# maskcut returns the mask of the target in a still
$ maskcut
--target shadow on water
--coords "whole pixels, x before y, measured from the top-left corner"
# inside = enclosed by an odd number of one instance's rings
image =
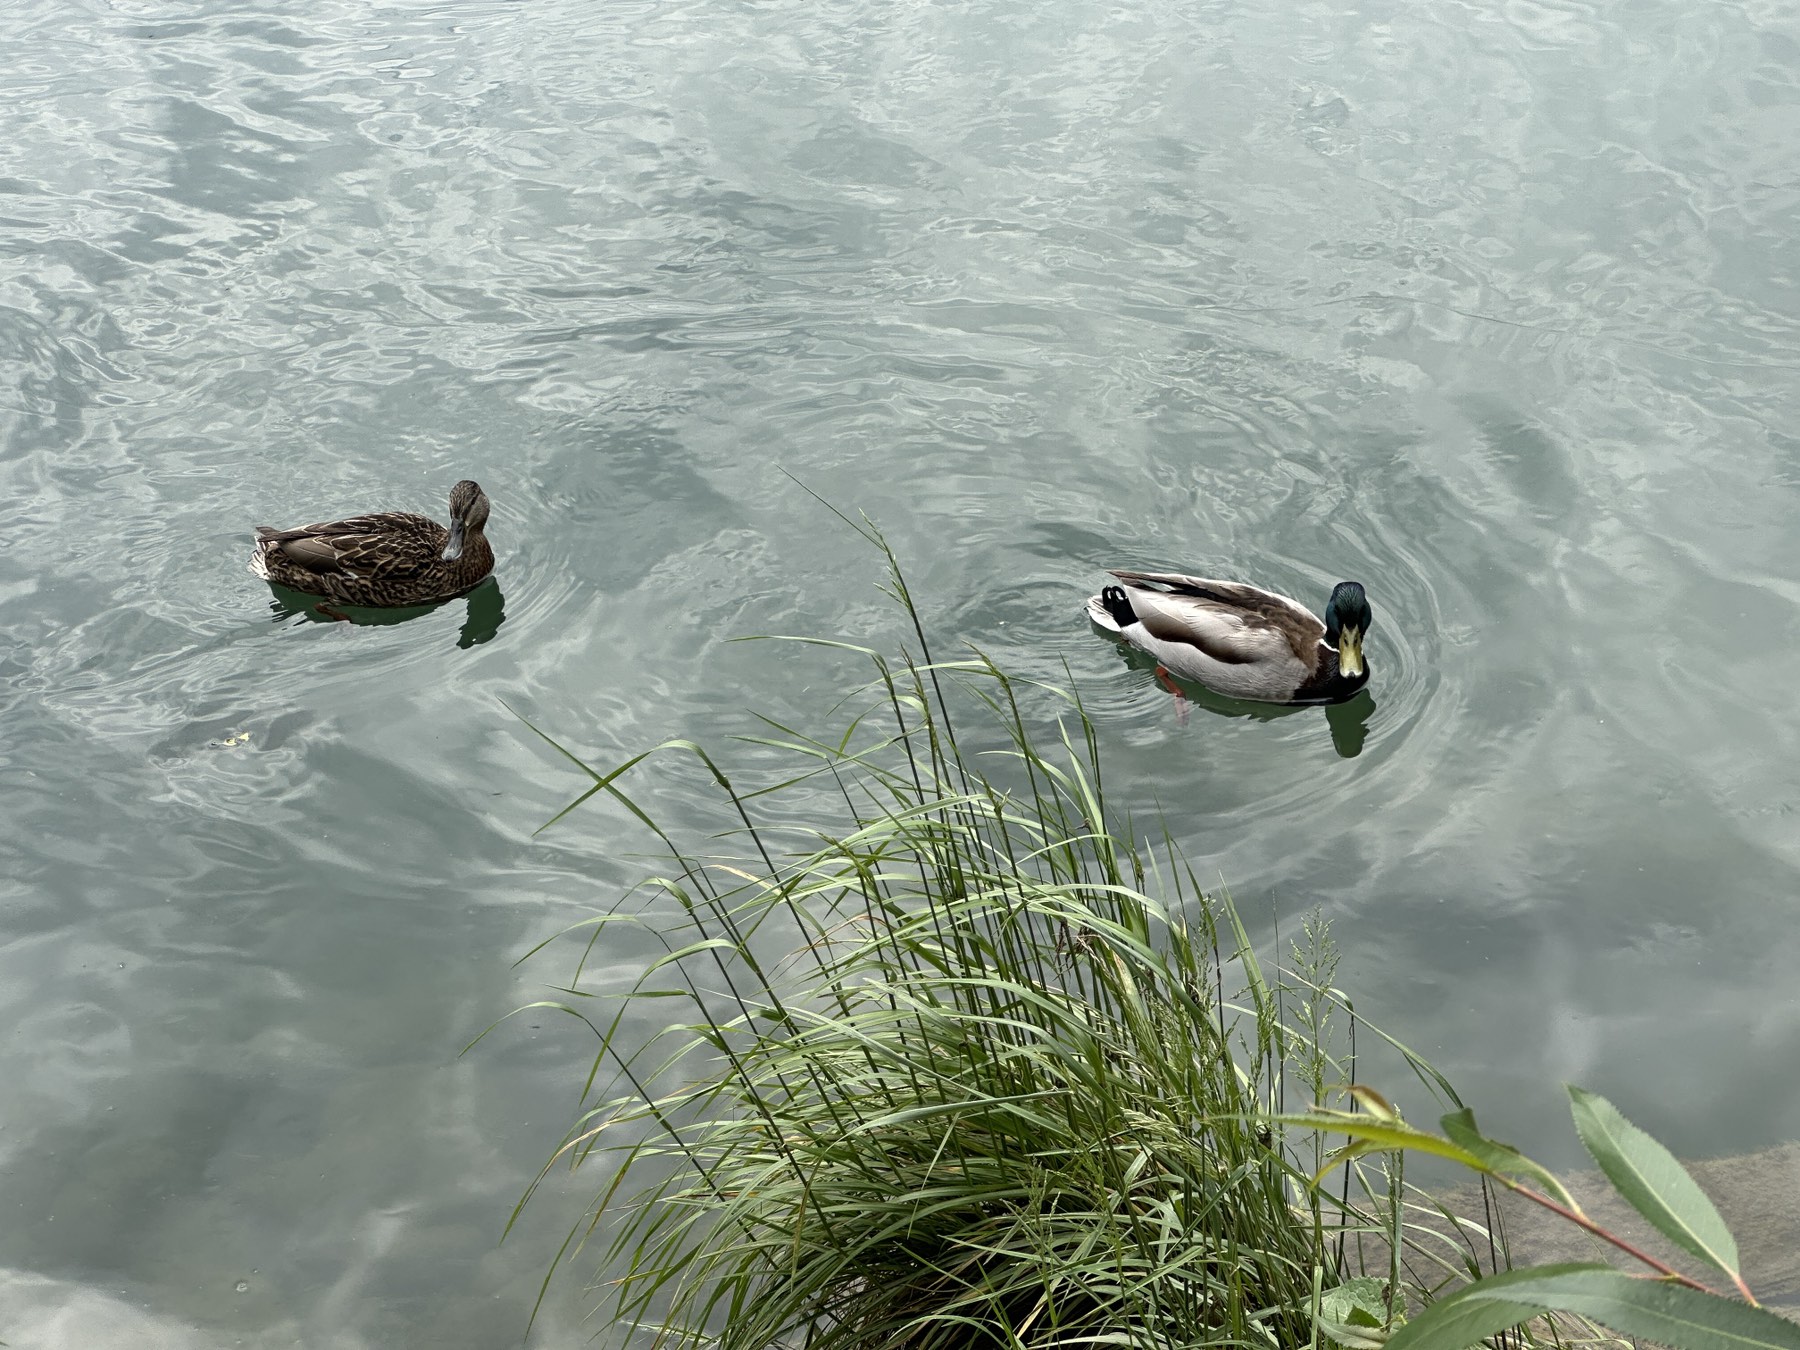
[[[1276,704],[1225,696],[1191,681],[1174,677],[1189,705],[1220,716],[1270,721],[1319,710],[1320,704]],[[1368,733],[1369,720],[1378,706],[1366,687],[1345,702],[1323,705],[1335,752],[1342,758],[1354,758],[1362,752]],[[1159,667],[1154,657],[1116,639],[1096,628],[1118,651],[1124,664],[1133,669],[1154,673]]]
[[[456,645],[465,649],[491,641],[505,620],[504,596],[496,578],[492,574],[463,596],[422,605],[390,607],[372,607],[338,604],[270,581],[272,620],[278,622],[297,616],[303,621],[321,623],[344,622],[365,626],[396,625],[416,619],[464,599],[468,609]]]

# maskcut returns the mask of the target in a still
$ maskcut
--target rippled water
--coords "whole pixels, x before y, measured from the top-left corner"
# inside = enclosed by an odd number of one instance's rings
[[[537,1013],[457,1051],[567,965],[509,963],[638,876],[642,837],[602,812],[531,834],[579,785],[499,700],[608,763],[675,733],[720,742],[760,712],[818,722],[838,673],[733,635],[790,631],[898,644],[873,558],[787,475],[888,530],[941,637],[970,639],[1022,670],[1081,680],[1127,803],[1163,802],[1203,875],[1219,874],[1252,916],[1330,914],[1358,1008],[1436,1059],[1500,1131],[1566,1159],[1559,1077],[1594,1086],[1685,1153],[1755,1148],[1800,1135],[1797,720],[1800,294],[1791,241],[1800,198],[1800,18],[1782,5],[1311,3],[651,3],[14,3],[0,11],[0,68],[12,111],[0,158],[0,863],[0,1337],[17,1346],[491,1346],[517,1343],[542,1270],[587,1189],[566,1184],[501,1247],[507,1210],[570,1119],[588,1044]],[[1319,605],[1339,576],[1365,580],[1374,604],[1372,707],[1259,719],[1197,711],[1183,727],[1150,676],[1088,630],[1080,606],[1108,563],[1256,578]],[[497,581],[472,598],[392,626],[309,622],[244,571],[250,527],[390,505],[435,512],[463,474],[493,496]],[[701,782],[670,769],[643,780],[658,809],[710,828]],[[583,1344],[579,1280],[553,1288],[535,1343]],[[626,980],[642,953],[618,949],[593,987]]]

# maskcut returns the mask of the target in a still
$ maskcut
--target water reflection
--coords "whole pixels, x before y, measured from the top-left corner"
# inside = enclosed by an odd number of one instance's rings
[[[1334,748],[1340,757],[1348,759],[1360,755],[1368,734],[1368,721],[1378,705],[1366,687],[1344,703],[1327,706],[1324,711],[1331,732]]]
[[[1195,706],[1220,716],[1269,721],[1318,710],[1317,704],[1276,704],[1228,697],[1180,677],[1170,677],[1181,692],[1176,714],[1184,723]],[[1345,702],[1323,706],[1335,751],[1341,758],[1353,758],[1361,753],[1368,734],[1368,723],[1377,706],[1367,687]],[[1159,669],[1155,657],[1118,640],[1098,627],[1094,630],[1114,645],[1125,665],[1133,669],[1153,673]]]
[[[504,596],[496,577],[491,575],[463,596],[421,605],[390,607],[354,606],[328,601],[270,581],[272,621],[280,622],[297,616],[303,622],[329,623],[344,622],[366,626],[396,625],[420,618],[450,604],[466,601],[467,613],[457,639],[457,647],[465,649],[491,641],[505,620]]]

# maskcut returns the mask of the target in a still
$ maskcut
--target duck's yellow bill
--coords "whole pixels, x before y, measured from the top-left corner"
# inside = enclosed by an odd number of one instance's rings
[[[1363,633],[1358,629],[1346,627],[1340,633],[1338,648],[1338,661],[1340,673],[1348,677],[1358,677],[1365,673],[1361,649]]]

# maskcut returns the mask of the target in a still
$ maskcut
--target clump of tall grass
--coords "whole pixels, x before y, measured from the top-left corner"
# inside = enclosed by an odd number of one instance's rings
[[[1168,839],[1139,831],[1106,801],[1097,733],[1074,693],[1012,676],[981,654],[935,661],[892,553],[892,593],[912,620],[916,653],[893,659],[860,647],[874,674],[828,737],[769,723],[754,756],[781,765],[770,783],[744,788],[702,747],[670,743],[710,769],[729,828],[726,856],[703,855],[666,834],[620,782],[643,756],[594,779],[577,803],[603,791],[624,804],[663,844],[671,865],[653,884],[679,907],[685,927],[612,1015],[588,1018],[602,1038],[585,1114],[558,1155],[603,1172],[598,1198],[561,1253],[587,1248],[620,1337],[739,1350],[802,1344],[824,1350],[1106,1346],[1307,1346],[1393,1325],[1415,1291],[1473,1267],[1473,1255],[1408,1234],[1396,1174],[1355,1170],[1332,1195],[1309,1184],[1324,1159],[1319,1136],[1272,1119],[1352,1076],[1333,1043],[1348,1014],[1331,993],[1330,941],[1315,927],[1298,974],[1260,963],[1229,901],[1206,897]],[[625,1012],[667,1008],[668,1027],[644,1043],[624,1044]],[[813,817],[802,827],[783,808],[797,793]],[[631,918],[620,911],[596,919],[593,936]]]

